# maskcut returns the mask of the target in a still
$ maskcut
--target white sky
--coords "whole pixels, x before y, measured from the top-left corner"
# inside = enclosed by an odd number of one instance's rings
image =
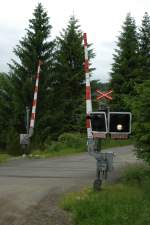
[[[109,73],[111,69],[112,58],[112,54],[114,53],[115,44],[118,35],[126,15],[130,11],[131,15],[136,19],[137,25],[140,25],[142,17],[146,11],[150,14],[150,0],[96,0],[90,1],[86,0],[56,0],[52,1],[48,0],[40,0],[42,1],[34,0],[0,0],[0,10],[1,8],[0,17],[0,72],[7,72],[8,68],[7,63],[9,63],[11,58],[14,58],[13,49],[19,41],[25,34],[25,28],[28,28],[29,21],[32,17],[32,13],[38,2],[41,2],[47,11],[50,18],[50,24],[53,26],[52,31],[52,37],[58,35],[61,30],[66,27],[70,16],[74,13],[76,17],[79,21],[82,30],[87,33],[88,37],[88,42],[93,43],[93,47],[96,54],[96,56],[93,62],[93,65],[96,69],[93,75],[93,79],[100,79],[103,83],[109,79]]]

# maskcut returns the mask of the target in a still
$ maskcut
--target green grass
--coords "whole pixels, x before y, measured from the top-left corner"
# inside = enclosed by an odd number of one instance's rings
[[[10,159],[11,156],[7,154],[1,153],[0,154],[0,163],[6,162],[9,158]]]
[[[51,142],[51,143],[46,145],[45,149],[43,151],[39,150],[34,150],[31,154],[35,157],[40,157],[45,158],[59,156],[63,156],[81,153],[87,151],[86,141],[86,137],[84,136],[82,137],[78,135],[80,134],[65,134],[60,137],[59,141],[55,142]],[[133,140],[132,139],[124,140],[114,140],[108,139],[102,141],[102,149],[105,149],[113,147],[125,146],[128,145],[133,144]]]
[[[45,151],[36,150],[32,152],[32,156],[35,157],[45,158],[54,157],[64,156],[71,155],[79,154],[80,153],[85,152],[85,150],[66,147],[64,148],[63,146],[59,151],[53,150],[43,150]]]
[[[123,140],[116,140],[110,139],[102,140],[102,149],[110,148],[117,147],[125,146],[133,144],[133,139],[129,138],[131,139]]]
[[[136,225],[150,225],[150,168],[141,166],[139,167],[132,167],[127,170],[124,174],[120,183],[112,185],[105,185],[101,192],[93,192],[93,190],[89,188],[79,193],[72,193],[64,197],[60,205],[66,210],[72,213],[73,221],[73,225]]]

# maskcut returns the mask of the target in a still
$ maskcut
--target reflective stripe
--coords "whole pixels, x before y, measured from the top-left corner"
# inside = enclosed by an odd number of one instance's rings
[[[39,59],[39,61],[37,71],[36,79],[35,83],[34,98],[33,96],[32,110],[30,124],[30,128],[34,128],[35,121],[36,109],[37,103],[38,89],[40,74],[40,67],[41,63]]]
[[[31,120],[30,123],[30,128],[34,128],[34,120]]]
[[[84,55],[85,59],[84,66],[85,75],[86,87],[86,115],[90,114],[92,112],[92,108],[91,93],[90,81],[89,68],[88,53],[87,40],[87,36],[85,32],[84,35]],[[93,138],[91,126],[91,122],[90,119],[87,118],[86,121],[87,134],[88,138]]]
[[[86,86],[86,100],[91,100],[91,87],[90,86]]]

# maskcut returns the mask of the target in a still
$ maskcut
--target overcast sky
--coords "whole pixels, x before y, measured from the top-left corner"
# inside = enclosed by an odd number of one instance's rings
[[[50,23],[53,27],[52,32],[52,37],[58,35],[61,30],[66,27],[70,16],[74,13],[76,17],[79,21],[82,30],[87,33],[88,37],[88,42],[93,43],[93,47],[96,54],[96,56],[93,62],[93,65],[96,69],[93,75],[93,78],[98,79],[104,82],[109,79],[109,73],[111,69],[112,57],[119,32],[121,31],[121,27],[127,13],[130,12],[132,16],[136,19],[137,25],[140,25],[142,17],[146,11],[150,14],[150,0],[95,0],[91,1],[85,0],[40,0],[0,0],[0,10],[1,8],[0,17],[0,71],[7,72],[8,68],[7,63],[9,63],[11,58],[14,58],[13,49],[19,41],[25,34],[25,28],[28,28],[29,21],[32,17],[33,10],[37,6],[38,2],[41,2],[47,11],[50,18]]]

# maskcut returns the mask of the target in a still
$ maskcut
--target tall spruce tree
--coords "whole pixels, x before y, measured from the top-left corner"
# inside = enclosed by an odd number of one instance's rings
[[[54,42],[50,40],[51,29],[52,27],[49,23],[49,18],[41,3],[39,3],[35,9],[33,15],[33,19],[29,20],[29,27],[25,36],[19,43],[14,50],[14,52],[18,60],[12,60],[12,64],[10,66],[10,70],[11,80],[13,87],[15,108],[15,112],[16,128],[19,133],[25,132],[25,125],[24,121],[26,112],[25,111],[26,106],[32,107],[33,94],[34,90],[36,73],[37,73],[37,69],[38,61],[40,60],[44,63],[41,67],[40,79],[39,88],[37,108],[36,119],[36,124],[35,128],[36,134],[40,136],[40,138],[45,138],[48,132],[49,125],[48,121],[49,113],[49,101],[51,101],[50,94],[51,89],[50,84],[53,69],[54,51]]]
[[[122,31],[118,39],[116,52],[114,55],[114,62],[112,65],[111,80],[110,84],[112,89],[113,89],[113,97],[112,106],[114,110],[128,110],[128,108],[126,100],[131,97],[134,93],[134,88],[137,76],[138,76],[138,42],[136,28],[135,22],[133,18],[132,18],[130,14],[127,14],[125,21],[122,27]]]
[[[138,157],[143,159],[149,163],[150,165],[150,115],[150,100],[149,102],[150,96],[150,80],[146,80],[141,84],[137,85],[136,90],[137,91],[137,95],[134,99],[133,103],[132,104],[132,108],[134,115],[134,129],[135,143],[137,155]]]
[[[143,81],[148,80],[150,79],[150,17],[146,11],[143,17],[142,24],[140,28],[139,37],[139,59],[140,67],[138,83],[142,83]]]
[[[6,142],[7,136],[7,135],[12,124],[11,124],[13,113],[12,95],[12,88],[9,76],[5,74],[0,74],[0,131],[1,129],[0,136],[0,149],[4,150],[6,148],[7,140]]]
[[[54,83],[54,87],[56,95],[56,100],[53,104],[53,109],[56,116],[55,126],[55,130],[60,132],[79,131],[84,125],[83,114],[85,114],[85,100],[84,96],[85,92],[85,77],[83,65],[84,59],[83,34],[80,29],[78,21],[75,16],[71,16],[68,23],[67,28],[63,30],[63,31],[57,39],[57,51],[55,76]],[[93,52],[89,45],[89,52],[90,58],[94,57]],[[61,124],[59,124],[59,129],[58,126],[57,121],[61,121]]]
[[[136,151],[138,156],[139,157],[145,160],[150,164],[150,116],[149,118],[150,110],[150,101],[149,103],[150,95],[150,43],[150,18],[148,14],[149,13],[145,13],[143,18],[142,23],[139,34],[139,61],[140,67],[139,74],[136,87],[136,94],[132,101],[132,109],[134,116],[134,127]]]

